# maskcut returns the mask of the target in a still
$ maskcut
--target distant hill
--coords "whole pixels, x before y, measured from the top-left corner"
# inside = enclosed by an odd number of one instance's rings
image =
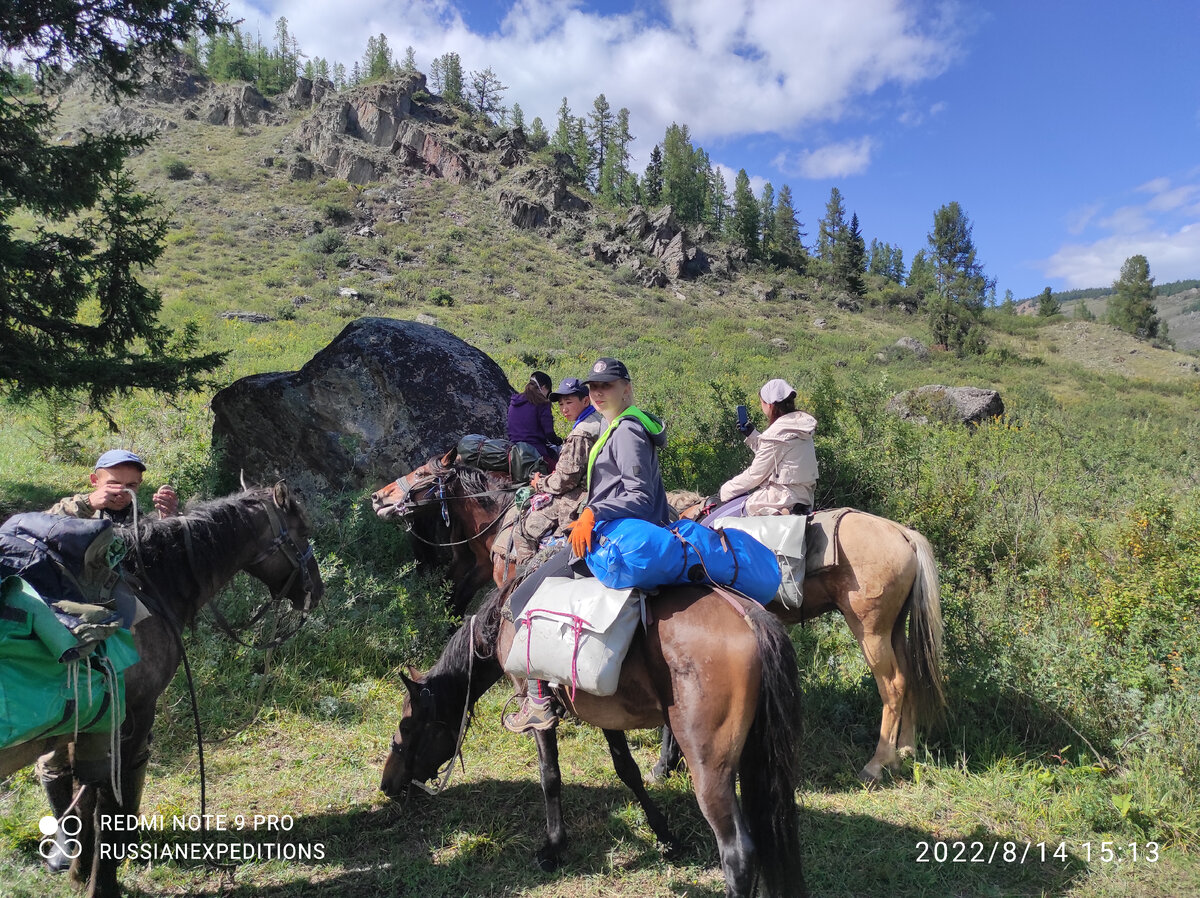
[[[1160,318],[1168,327],[1168,336],[1180,351],[1200,351],[1200,280],[1188,279],[1155,286],[1155,304]],[[1083,303],[1093,315],[1102,320],[1106,313],[1108,300],[1113,292],[1111,287],[1100,287],[1058,292],[1052,294],[1062,305],[1064,316],[1073,317],[1078,304]],[[1016,306],[1019,314],[1036,314],[1038,297],[1031,297],[1020,301]]]

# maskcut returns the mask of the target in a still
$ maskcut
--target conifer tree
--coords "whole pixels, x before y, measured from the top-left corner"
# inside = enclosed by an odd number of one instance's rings
[[[759,236],[760,207],[752,192],[748,176],[744,168],[738,171],[735,181],[732,204],[732,213],[729,220],[730,226],[730,236],[734,243],[746,249],[752,257],[757,257],[760,251]]]
[[[760,250],[763,257],[769,258],[774,249],[774,224],[776,212],[774,190],[773,186],[770,182],[766,182],[763,187],[759,201],[760,211]]]
[[[588,171],[592,169],[591,148],[585,119],[581,116],[573,121],[571,131],[571,146],[570,153],[575,169],[575,179],[578,183],[586,185]]]
[[[837,187],[833,187],[826,205],[826,214],[819,222],[818,228],[817,253],[818,258],[828,263],[833,263],[835,247],[842,240],[846,225],[845,220],[845,208],[841,193]]]
[[[710,194],[709,206],[712,226],[719,232],[724,230],[728,222],[730,199],[727,186],[722,172],[719,167],[712,167],[709,180],[710,184],[709,194]]]
[[[695,223],[702,219],[708,186],[707,178],[702,171],[699,164],[702,156],[691,143],[687,126],[673,123],[668,127],[663,143],[662,158],[662,202],[672,205],[676,215],[682,223]]]
[[[563,96],[558,112],[556,129],[549,145],[555,152],[568,155],[572,155],[572,131],[574,118],[569,107],[567,97]]]
[[[1061,312],[1061,304],[1053,295],[1051,288],[1047,286],[1038,297],[1038,313],[1039,317],[1051,317]]]
[[[856,213],[853,213],[849,224],[844,233],[844,239],[834,252],[835,264],[835,271],[850,292],[862,296],[865,292],[863,277],[866,271],[865,244]]]
[[[524,117],[524,113],[519,103],[514,103],[511,112],[511,128],[518,129],[524,132],[526,128]]]
[[[1113,284],[1114,295],[1108,299],[1107,316],[1108,322],[1119,329],[1144,339],[1152,339],[1159,336],[1166,337],[1166,328],[1157,316],[1157,309],[1153,303],[1154,291],[1154,280],[1150,275],[1148,260],[1144,255],[1135,255],[1126,259],[1122,266],[1119,278]]]
[[[663,173],[662,152],[660,147],[657,143],[652,149],[649,160],[642,179],[642,194],[644,202],[649,206],[654,207],[659,206],[662,200],[663,180]]]
[[[400,65],[400,72],[405,73],[410,73],[418,71],[417,67],[414,48],[409,44],[405,49],[404,57]]]
[[[136,135],[85,133],[68,143],[55,139],[57,107],[35,97],[13,98],[22,83],[10,60],[21,57],[34,65],[38,82],[67,66],[92,74],[110,95],[122,97],[134,94],[137,62],[148,53],[167,53],[196,31],[211,37],[228,23],[221,3],[204,0],[130,0],[83,9],[79,4],[0,4],[0,387],[18,397],[84,392],[98,409],[114,396],[140,387],[172,393],[201,387],[204,375],[221,365],[224,353],[198,354],[195,325],[173,332],[158,321],[162,297],[137,279],[159,256],[167,226],[152,199],[137,193],[123,167],[126,157],[146,146],[147,138]]]
[[[501,109],[501,98],[507,87],[501,83],[490,66],[481,71],[473,72],[470,79],[470,93],[469,102],[479,114],[486,120],[498,116]]]
[[[976,249],[972,237],[973,225],[956,201],[943,206],[935,213],[934,228],[928,235],[930,254],[936,281],[936,291],[930,298],[928,304],[929,319],[935,342],[944,344],[963,355],[980,352],[986,347],[977,321],[992,283],[983,275],[983,265],[976,260]]]
[[[549,138],[543,122],[540,117],[535,116],[530,125],[530,128],[527,136],[532,149],[537,150],[542,148],[548,145]]]
[[[614,122],[613,114],[605,96],[602,92],[595,99],[587,120],[587,129],[593,172],[588,173],[589,180],[595,175],[594,184],[598,182],[600,171],[603,169]]]
[[[804,253],[802,224],[798,221],[789,184],[784,184],[780,190],[775,210],[773,242],[775,249],[775,255],[780,264],[801,270],[804,263]]]

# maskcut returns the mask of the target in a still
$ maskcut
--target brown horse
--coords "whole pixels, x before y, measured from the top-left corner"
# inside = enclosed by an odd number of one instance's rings
[[[256,489],[202,504],[177,517],[143,522],[136,531],[122,529],[121,534],[132,548],[125,564],[138,572],[143,599],[152,614],[133,626],[132,635],[140,660],[125,672],[126,708],[120,735],[121,802],[117,800],[110,784],[86,787],[74,812],[82,820],[81,853],[71,863],[71,877],[78,884],[90,883],[87,895],[114,898],[120,894],[116,871],[122,852],[119,842],[130,835],[100,825],[100,815],[138,814],[148,758],[148,742],[158,699],[177,671],[182,655],[181,630],[242,569],[267,584],[275,598],[289,600],[294,608],[308,611],[323,595],[324,586],[307,537],[310,527],[303,510],[282,482],[273,489]],[[73,739],[70,734],[13,746],[0,752],[0,777],[6,777],[48,752],[65,753]],[[65,808],[55,808],[55,816],[61,816]]]
[[[454,463],[456,450],[452,449],[442,457],[437,456],[372,494],[372,504],[378,516],[386,520],[401,519],[408,525],[412,536],[420,542],[451,549],[452,559],[449,576],[453,586],[447,607],[457,617],[461,618],[475,593],[491,579],[500,587],[513,573],[512,567],[501,561],[492,562],[491,548],[506,513],[511,506],[517,486],[503,473],[483,471]],[[415,526],[422,515],[427,516],[438,511],[449,528],[449,538],[444,541],[429,538],[430,529]]]
[[[567,703],[572,714],[604,731],[618,775],[637,797],[658,840],[672,849],[678,845],[663,815],[649,797],[623,731],[669,723],[687,760],[699,805],[716,838],[728,896],[750,898],[759,879],[770,897],[804,894],[795,797],[799,714],[795,653],[783,625],[758,606],[699,587],[665,589],[651,602],[652,622],[636,636],[623,665],[616,694],[605,698],[579,692]],[[413,785],[435,779],[442,765],[455,759],[475,701],[502,676],[502,663],[512,645],[513,625],[500,616],[501,607],[519,581],[514,580],[453,636],[436,665],[424,676],[410,670],[402,714],[382,776],[381,789],[394,798],[407,797]],[[536,733],[547,822],[547,840],[536,856],[543,869],[555,869],[567,842],[561,807],[561,779],[555,730]],[[741,802],[734,787],[740,779]]]
[[[805,580],[805,602],[800,610],[790,610],[773,601],[767,608],[787,624],[798,623],[837,610],[846,620],[875,679],[884,706],[876,752],[860,772],[861,779],[872,784],[899,767],[903,758],[914,755],[916,723],[935,718],[944,704],[941,669],[942,627],[937,569],[930,544],[920,533],[878,516],[854,510],[842,519],[838,532],[838,564]],[[498,586],[511,575],[511,567],[500,562],[493,567],[490,552],[495,530],[476,526],[498,512],[493,508],[475,504],[477,500],[464,498],[444,504],[452,521],[458,519],[466,534],[476,533],[470,545],[478,567],[472,572],[475,582],[492,572]],[[406,509],[436,501],[436,492],[460,494],[471,492],[455,486],[455,481],[474,469],[450,464],[448,455],[414,471],[405,494]],[[674,765],[665,739],[663,760],[654,770],[659,776]],[[376,509],[388,506],[389,498],[376,493]]]

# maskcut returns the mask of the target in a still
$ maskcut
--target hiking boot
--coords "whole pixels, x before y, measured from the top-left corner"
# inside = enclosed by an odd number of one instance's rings
[[[559,722],[551,697],[537,698],[526,694],[517,710],[503,716],[503,725],[511,732],[519,734],[550,729]]]

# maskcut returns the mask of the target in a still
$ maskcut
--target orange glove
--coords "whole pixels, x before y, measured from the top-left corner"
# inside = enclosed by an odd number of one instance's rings
[[[582,557],[590,550],[593,542],[593,530],[595,523],[595,516],[593,510],[589,507],[585,507],[578,519],[567,527],[568,539],[573,551],[577,556]]]

